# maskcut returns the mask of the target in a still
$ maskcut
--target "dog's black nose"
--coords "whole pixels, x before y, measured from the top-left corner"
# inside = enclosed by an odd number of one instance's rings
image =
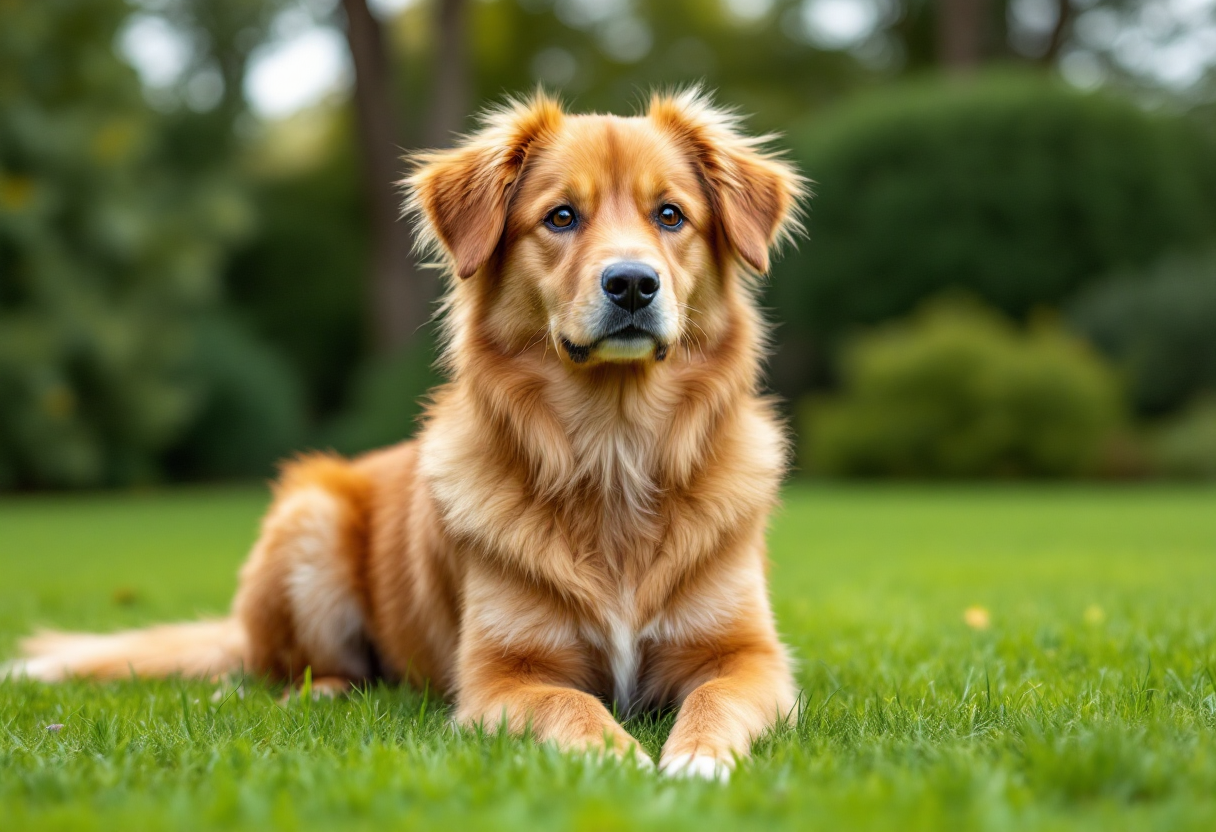
[[[614,303],[632,313],[649,305],[656,295],[660,286],[659,276],[655,270],[644,263],[636,261],[621,261],[608,266],[602,273],[602,286],[605,293]]]

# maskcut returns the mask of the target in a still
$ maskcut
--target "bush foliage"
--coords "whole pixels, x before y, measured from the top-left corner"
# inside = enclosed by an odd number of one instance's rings
[[[1125,374],[1132,403],[1140,414],[1153,415],[1177,410],[1205,391],[1216,393],[1216,252],[1196,257],[1169,256],[1145,272],[1122,273],[1088,289],[1069,306],[1069,317],[1074,326],[1109,356]]]
[[[1169,250],[1196,247],[1216,240],[1216,146],[1197,125],[1182,118],[1147,113],[1133,103],[1103,94],[1082,94],[1042,77],[990,76],[963,83],[953,78],[902,84],[856,98],[835,113],[814,119],[788,137],[800,163],[817,184],[807,223],[809,239],[779,267],[771,297],[782,320],[782,353],[776,366],[779,385],[788,393],[801,392],[821,378],[833,344],[842,332],[907,313],[925,299],[950,287],[961,288],[1018,318],[1040,305],[1060,303],[1083,286],[1122,267],[1144,267]]]
[[[283,357],[228,318],[214,318],[199,327],[197,345],[187,371],[198,382],[201,405],[165,457],[166,472],[175,479],[214,479],[270,476],[276,462],[299,449],[306,439],[304,394],[298,375]]]
[[[1157,473],[1174,478],[1185,479],[1216,479],[1216,394],[1208,394],[1198,399],[1187,409],[1156,427],[1150,434],[1149,447],[1152,463]]]
[[[283,4],[273,0],[156,4],[159,11],[196,33],[191,70],[223,68],[223,94],[215,108],[148,104],[135,73],[118,57],[114,45],[135,7],[122,0],[49,0],[7,5],[0,28],[0,489],[130,484],[162,478],[246,476],[265,472],[271,459],[305,443],[354,451],[398,440],[410,432],[420,395],[436,380],[425,335],[403,355],[372,357],[362,332],[369,239],[349,111],[335,116],[328,144],[293,161],[274,142],[255,160],[239,87],[244,61]],[[832,379],[838,346],[855,330],[903,314],[944,287],[961,286],[1017,319],[1041,304],[1071,303],[1069,317],[1123,369],[1138,412],[1155,415],[1178,407],[1216,384],[1216,291],[1211,263],[1143,270],[1169,248],[1184,250],[1216,241],[1216,151],[1195,125],[1101,95],[1082,95],[1037,78],[993,77],[962,84],[930,80],[869,95],[789,135],[797,159],[818,184],[803,250],[783,263],[769,299],[785,322],[774,367],[778,388],[793,396]],[[760,127],[778,126],[835,90],[856,85],[855,66],[842,55],[725,52],[738,33],[721,30],[723,98],[756,110]],[[1057,473],[1085,468],[1021,434],[1046,431],[1035,405],[1025,431],[1002,426],[1022,438],[975,437],[900,463],[849,461],[866,472]],[[1013,360],[1014,331],[985,317],[993,336],[967,360],[996,368],[999,392],[967,392],[932,375],[916,419],[927,419],[929,394],[944,396],[934,414],[954,413],[964,399],[974,409],[1034,399],[1049,374]],[[501,49],[478,52],[476,98],[501,94],[502,71],[533,71],[514,57],[548,42],[533,11],[491,3],[476,13]],[[766,66],[818,68],[776,99],[748,94],[767,85]],[[701,74],[657,51],[619,77],[655,77],[661,63],[677,82]],[[1098,374],[1075,372],[1097,386],[1060,394],[1061,408],[1097,400]],[[409,54],[406,87],[420,84],[429,46]],[[647,15],[659,37],[684,44],[686,28]],[[1026,354],[1045,355],[1065,338],[1036,331]],[[604,86],[583,104],[611,105],[621,89]],[[849,396],[816,409],[825,426]]]
[[[1096,469],[1104,447],[1123,421],[1121,398],[1114,373],[1085,345],[1048,321],[1037,321],[1024,332],[995,312],[968,301],[949,299],[928,305],[909,321],[889,324],[857,340],[845,356],[843,392],[839,396],[813,399],[805,405],[802,429],[804,466],[825,475],[963,477],[1005,476],[1054,477],[1085,474]]]
[[[145,106],[138,78],[114,53],[113,36],[131,10],[123,0],[50,0],[6,5],[0,35],[0,487],[81,486],[138,482],[157,476],[159,454],[177,437],[201,402],[197,380],[186,371],[197,317],[217,299],[219,263],[226,247],[244,232],[250,217],[239,192],[220,176],[186,175],[167,161],[156,115]]]
[[[429,331],[423,329],[416,341],[397,354],[367,363],[354,379],[349,407],[322,432],[322,445],[346,454],[353,454],[396,443],[412,434],[423,409],[423,401],[429,390],[444,380],[436,365],[436,348]]]
[[[252,193],[259,220],[255,233],[234,255],[224,275],[228,298],[257,336],[277,346],[304,383],[308,408],[313,415],[328,417],[342,404],[354,370],[366,353],[362,327],[366,304],[366,278],[370,227],[363,204],[358,169],[353,155],[344,153],[311,169],[266,177],[256,183]]]

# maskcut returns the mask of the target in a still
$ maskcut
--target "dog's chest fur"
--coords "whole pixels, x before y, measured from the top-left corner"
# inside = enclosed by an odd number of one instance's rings
[[[661,509],[661,496],[651,473],[653,464],[642,436],[619,433],[604,438],[599,444],[597,465],[588,471],[586,496],[563,508],[575,527],[566,532],[576,558],[607,584],[598,599],[594,615],[581,620],[579,637],[603,657],[611,689],[603,691],[625,713],[635,704],[644,647],[647,614],[638,602],[638,586],[658,553],[665,529]]]
[[[511,611],[485,595],[485,620],[516,646],[516,633],[526,630],[549,649],[568,650],[589,662],[586,686],[623,709],[651,700],[646,680],[651,654],[669,642],[689,642],[714,632],[732,605],[727,594],[704,595],[702,563],[715,562],[724,542],[752,527],[772,498],[780,468],[781,436],[764,412],[749,421],[744,396],[702,403],[673,380],[640,392],[584,391],[533,396],[527,413],[492,409],[509,397],[487,398],[486,388],[441,400],[437,410],[453,412],[443,431],[427,431],[422,438],[421,464],[447,533],[477,562],[494,563],[493,573],[513,583],[512,597],[529,598]],[[710,411],[737,414],[733,419],[709,419]]]
[[[611,690],[600,691],[605,695],[610,695],[619,708],[626,711],[633,705],[638,683],[641,649],[640,641],[641,629],[637,626],[633,592],[631,588],[622,587],[616,604],[606,605],[598,621],[584,621],[579,631],[579,636],[605,657],[607,667],[603,668],[610,680]]]

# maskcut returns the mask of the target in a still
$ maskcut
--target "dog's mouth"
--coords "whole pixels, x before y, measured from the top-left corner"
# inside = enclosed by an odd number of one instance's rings
[[[594,355],[608,361],[616,361],[620,362],[641,360],[652,357],[657,361],[662,361],[666,358],[667,346],[653,333],[632,323],[600,338],[589,344],[577,344],[562,335],[561,342],[570,359],[575,363],[585,363]]]

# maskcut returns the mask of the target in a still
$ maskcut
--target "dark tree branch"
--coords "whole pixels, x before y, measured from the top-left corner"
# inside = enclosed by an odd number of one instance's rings
[[[1072,16],[1072,11],[1070,0],[1057,0],[1057,18],[1053,27],[1047,48],[1040,61],[1046,64],[1054,64],[1058,58],[1064,44]]]

